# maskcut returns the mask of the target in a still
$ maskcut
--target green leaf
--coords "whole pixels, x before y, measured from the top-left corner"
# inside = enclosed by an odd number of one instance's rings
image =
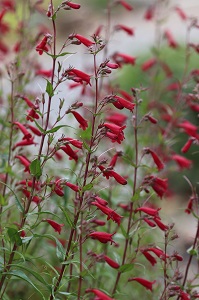
[[[41,292],[32,282],[33,281],[29,279],[25,273],[19,270],[14,270],[10,271],[2,274],[14,276],[19,278],[29,283],[42,297],[42,299],[46,300],[45,299],[45,298],[43,294]]]
[[[93,186],[93,184],[91,183],[89,183],[83,187],[82,190],[84,192],[88,190],[91,190]]]
[[[15,198],[15,202],[18,209],[21,213],[24,213],[24,209],[19,200],[17,196],[13,190],[6,184],[4,182],[0,181],[0,183],[4,185],[14,194]]]
[[[43,133],[45,133],[45,130],[40,126],[38,122],[34,119],[34,122],[37,128]]]
[[[83,140],[83,145],[86,150],[90,153],[92,153],[92,152],[88,144]]]
[[[120,227],[123,235],[127,240],[128,236],[128,235],[122,224],[120,224]]]
[[[133,264],[125,264],[121,266],[118,270],[119,272],[124,273],[132,270],[134,266]]]
[[[49,53],[45,51],[46,54],[55,59],[56,58],[63,56],[74,54],[76,53],[65,52],[61,53],[62,54],[54,55]]]
[[[51,128],[53,129],[48,130],[45,132],[46,134],[51,133],[57,132],[60,128],[67,127],[74,128],[68,125],[60,125],[58,126]]]
[[[2,194],[0,194],[0,204],[1,206],[5,206],[7,203],[5,197],[4,198]]]
[[[16,246],[21,246],[22,244],[22,240],[19,233],[17,229],[11,227],[9,228],[8,228],[7,232],[11,242],[15,243],[18,245]]]
[[[53,85],[47,80],[46,92],[48,93],[49,97],[53,97],[54,94]]]
[[[30,165],[30,171],[31,175],[36,177],[36,179],[39,179],[42,174],[42,171],[40,162],[41,161],[37,158],[33,160]]]
[[[62,211],[63,212],[67,223],[70,227],[75,229],[75,227],[67,212],[67,209],[60,206],[59,207]]]

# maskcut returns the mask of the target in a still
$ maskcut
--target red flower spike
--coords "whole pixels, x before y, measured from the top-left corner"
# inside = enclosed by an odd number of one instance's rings
[[[157,280],[151,281],[149,281],[145,279],[138,277],[133,277],[135,278],[130,278],[129,277],[128,282],[132,281],[136,281],[145,287],[145,288],[150,290],[151,291],[152,291],[152,287],[153,285],[156,281]]]
[[[70,1],[65,1],[64,4],[68,5],[70,8],[74,9],[78,9],[82,6],[80,4],[74,3]]]
[[[175,154],[171,156],[172,161],[173,160],[179,165],[180,169],[187,169],[185,168],[189,169],[191,167],[192,163],[192,161],[180,155],[176,154]]]
[[[24,172],[30,172],[29,168],[30,164],[30,161],[24,156],[20,155],[16,155],[15,158],[18,158],[20,161],[24,166],[25,167]]]
[[[185,13],[180,7],[177,6],[174,8],[177,13],[183,21],[187,20],[187,15]]]
[[[69,187],[71,189],[76,192],[79,192],[80,188],[80,187],[76,185],[69,182],[66,182],[65,185]]]
[[[159,210],[161,210],[161,208],[155,209],[148,207],[143,207],[145,206],[138,208],[135,210],[135,214],[137,211],[141,211],[151,216],[155,216],[153,217],[157,216],[158,218],[159,214]]]
[[[90,47],[94,44],[96,44],[92,41],[91,41],[83,36],[79,34],[71,34],[69,37],[69,39],[71,39],[75,38],[87,47]]]
[[[105,254],[104,257],[103,257],[107,264],[113,268],[117,269],[121,266],[119,264],[107,256]]]
[[[169,30],[166,30],[164,34],[166,39],[167,39],[167,40],[169,47],[174,48],[174,49],[178,47],[178,45],[176,41],[174,40],[173,36]]]
[[[78,126],[84,130],[86,130],[88,126],[88,123],[78,112],[70,110],[72,111],[69,112],[71,112],[79,123],[80,125]]]
[[[123,0],[120,0],[118,1],[126,10],[131,11],[133,10],[133,8],[130,4]]]
[[[63,225],[64,227],[64,224],[60,224],[50,219],[46,219],[44,220],[50,224],[48,225],[51,225],[55,231],[56,233],[57,231],[60,235]]]
[[[115,26],[115,30],[119,31],[117,30],[123,30],[124,31],[129,35],[133,36],[134,34],[134,30],[131,28],[121,24],[119,24]]]
[[[24,135],[23,139],[26,139],[27,140],[32,138],[31,132],[30,134],[27,129],[26,129],[24,125],[18,122],[13,122],[13,124],[17,126],[21,131]]]
[[[159,218],[154,217],[154,221],[161,230],[166,231],[169,229],[169,226],[166,225],[161,222]]]
[[[87,288],[86,293],[94,293],[98,298],[96,299],[101,300],[113,300],[115,299],[111,298],[103,292],[97,289],[88,289]]]
[[[148,60],[141,65],[142,72],[143,71],[148,71],[150,69],[156,64],[157,60],[154,58],[152,58]]]
[[[65,146],[61,146],[60,149],[64,151],[69,157],[69,161],[70,160],[74,159],[76,163],[78,161],[78,157],[75,151],[68,145],[63,145]]]
[[[117,244],[113,241],[112,236],[116,233],[111,234],[104,232],[99,232],[95,231],[97,232],[93,232],[89,234],[89,238],[90,237],[93,239],[100,241],[102,243],[106,243],[110,242],[112,245],[112,243]]]
[[[153,267],[157,262],[157,261],[151,254],[144,250],[141,250],[142,253],[145,257],[151,264]]]

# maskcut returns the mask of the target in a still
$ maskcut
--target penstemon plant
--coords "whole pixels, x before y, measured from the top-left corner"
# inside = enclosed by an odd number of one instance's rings
[[[69,1],[52,1],[45,7],[44,1],[22,1],[2,0],[0,4],[0,31],[3,37],[0,42],[1,86],[0,99],[1,103],[0,124],[1,128],[0,205],[1,238],[0,271],[0,299],[93,299],[97,300],[146,298],[164,300],[171,299],[199,299],[198,268],[198,247],[199,231],[198,196],[196,187],[185,173],[187,169],[195,171],[198,142],[197,114],[199,110],[198,97],[198,80],[199,70],[191,67],[191,60],[198,48],[191,40],[191,32],[199,28],[197,19],[190,17],[179,7],[170,5],[168,1],[158,0],[145,11],[144,20],[155,24],[155,41],[149,58],[138,66],[142,73],[140,81],[135,85],[134,70],[137,66],[137,57],[111,49],[111,39],[118,31],[130,38],[134,36],[134,28],[121,24],[113,25],[112,12],[118,9],[130,14],[135,13],[131,3],[123,0],[107,0],[106,24],[101,25],[89,36],[74,32],[70,33],[60,46],[58,39],[58,21],[62,14],[79,13],[83,5]],[[172,188],[184,174],[184,184],[189,187],[188,203],[186,207],[180,206],[181,213],[196,220],[196,228],[192,235],[193,242],[186,255],[176,245],[176,239],[183,239],[175,229],[175,223],[164,208],[174,202],[175,196]],[[180,51],[179,46],[170,30],[165,27],[167,15],[172,12],[177,14],[186,25],[187,31],[180,76],[176,76],[174,67],[166,58],[164,47],[165,42],[172,51]],[[78,55],[79,48],[84,49],[88,64],[80,67],[73,61],[74,67],[70,61],[71,55]],[[48,27],[35,24],[35,15],[44,17],[52,24]],[[8,46],[7,35],[13,30],[17,39],[14,45]],[[72,91],[76,91],[77,99],[68,99]],[[181,148],[176,147],[179,138],[184,143]],[[39,93],[34,85],[37,81],[41,88]],[[18,26],[7,23],[10,17]],[[185,156],[191,152],[194,162]],[[75,54],[69,50],[71,46],[77,50]],[[42,65],[45,61],[49,64],[46,70]],[[122,88],[130,80],[128,89]],[[190,272],[193,265],[197,268]],[[64,90],[65,96],[60,96]]]

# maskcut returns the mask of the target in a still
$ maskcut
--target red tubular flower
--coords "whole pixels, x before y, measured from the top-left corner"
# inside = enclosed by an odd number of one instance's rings
[[[98,219],[94,219],[89,222],[96,224],[98,226],[103,226],[107,223],[106,222]]]
[[[48,35],[45,35],[41,42],[36,46],[36,51],[40,54],[38,55],[42,55],[44,51],[48,52],[47,41],[48,43]]]
[[[174,40],[173,36],[169,30],[166,30],[164,34],[166,39],[167,39],[167,40],[169,47],[173,48],[177,48],[178,46],[177,42]]]
[[[113,177],[117,182],[123,185],[126,185],[127,184],[127,180],[125,179],[120,175],[114,171],[112,170],[106,170],[106,168],[102,166],[99,165],[98,168],[102,171],[104,178],[105,176],[108,180],[110,178],[108,177]]]
[[[61,141],[67,141],[67,143],[69,143],[75,147],[79,149],[82,149],[83,145],[83,142],[79,141],[79,140],[68,137],[65,137],[65,138],[58,140]]]
[[[131,11],[133,10],[133,8],[130,4],[123,0],[120,0],[118,1],[126,10]]]
[[[154,162],[156,165],[158,169],[158,171],[162,171],[160,170],[164,169],[164,165],[160,159],[154,151],[149,148],[144,148],[144,152],[147,154],[151,154],[152,158],[153,158]]]
[[[136,58],[126,54],[122,53],[116,52],[113,56],[114,61],[120,66],[123,64],[128,64],[135,65],[135,62]]]
[[[78,9],[82,6],[80,4],[74,3],[70,1],[65,1],[64,4],[68,5],[70,8],[74,9]]]
[[[34,202],[38,205],[42,200],[41,198],[35,195],[32,197],[32,202]],[[26,188],[23,188],[22,191],[25,196],[29,199],[31,196],[30,190],[29,192]]]
[[[89,234],[89,238],[90,237],[93,239],[100,241],[101,243],[105,243],[110,242],[112,245],[112,243],[116,244],[115,243],[112,238],[112,236],[116,233],[111,234],[104,232],[99,232],[95,231],[97,232],[93,232]]]
[[[107,264],[113,268],[117,269],[121,266],[119,264],[107,256],[105,254],[103,257]]]
[[[195,138],[190,137],[182,148],[181,151],[183,153],[189,152],[188,151],[190,148],[192,144],[195,139]]]
[[[30,172],[29,168],[30,164],[30,161],[24,156],[20,155],[16,155],[15,158],[18,158],[20,161],[24,166],[25,167],[24,172]]]
[[[88,289],[87,288],[86,293],[94,293],[98,298],[96,299],[101,300],[113,300],[115,299],[111,298],[103,292],[97,289]]]
[[[17,126],[21,131],[24,135],[23,139],[26,139],[27,140],[32,138],[31,132],[30,134],[27,129],[26,129],[24,125],[18,122],[13,122],[13,124]]]
[[[186,213],[189,214],[193,211],[193,205],[195,197],[191,196],[188,202],[187,208],[185,210]]]
[[[48,70],[39,69],[41,70],[37,70],[35,74],[41,76],[48,77],[46,78],[51,78],[52,74],[52,69]]]
[[[115,26],[115,30],[119,31],[117,30],[123,30],[124,31],[129,35],[133,36],[134,34],[134,30],[131,28],[121,24],[119,24]]]
[[[116,164],[118,157],[122,156],[122,152],[120,151],[118,151],[112,158],[109,164],[109,168],[110,167],[114,168]]]
[[[76,185],[69,182],[66,182],[65,185],[69,187],[71,189],[76,192],[79,192],[80,188],[80,187]]]
[[[84,130],[86,130],[88,126],[88,123],[78,112],[70,110],[72,111],[69,112],[71,112],[79,123],[80,125],[78,126]]]
[[[148,207],[143,207],[145,206],[141,207],[140,207],[135,210],[135,214],[137,211],[141,211],[151,216],[159,216],[159,210],[161,210],[161,208],[155,209]]]
[[[92,41],[91,41],[83,36],[79,34],[71,34],[69,37],[69,39],[71,39],[75,38],[87,47],[90,47],[94,44],[96,44]]]
[[[22,140],[14,145],[12,149],[13,150],[14,150],[18,147],[22,147],[31,145],[35,144],[36,145],[35,141],[34,143],[33,137],[32,139],[27,139],[29,140],[26,139]]]
[[[179,124],[178,123],[178,127],[182,128],[186,134],[187,133],[190,136],[196,137],[197,139],[198,135],[197,133],[198,127],[193,124],[190,122],[186,120],[185,120]]]
[[[122,106],[131,111],[133,111],[134,107],[135,107],[135,103],[131,103],[131,102],[119,96],[115,95],[113,98],[118,101],[117,102],[118,103]],[[115,103],[115,102],[113,102],[113,106]]]
[[[168,179],[166,178],[167,179],[162,179],[158,177],[156,177],[152,175],[148,176],[146,176],[143,182],[145,184],[147,184],[153,188],[153,189],[157,194],[161,199],[166,192],[168,188]]]
[[[191,299],[189,294],[181,290],[180,291],[180,296],[182,300],[190,300]]]
[[[155,247],[150,247],[148,248],[144,251],[151,252],[152,252],[158,257],[164,261],[166,260],[166,258],[170,257],[166,254],[165,253],[162,249]]]
[[[156,6],[152,5],[148,7],[144,15],[145,20],[149,20],[148,21],[153,19],[155,14],[155,7]]]
[[[77,69],[74,68],[68,71],[69,76],[70,75],[74,75],[75,74],[79,79],[80,77],[81,81],[85,81],[87,85],[88,84],[91,85],[90,81],[91,77],[91,76]]]
[[[108,205],[108,202],[107,201],[103,199],[98,196],[94,196],[95,200],[101,205],[106,206]]]
[[[78,159],[78,157],[76,152],[67,144],[68,145],[61,146],[60,149],[61,149],[69,156],[69,160],[70,160],[74,159],[77,163]]]
[[[148,71],[150,69],[156,64],[157,60],[154,58],[152,58],[148,60],[141,65],[142,72],[143,71]]]
[[[93,202],[90,204],[94,205],[100,209],[101,211],[102,212],[107,215],[107,220],[111,219],[119,225],[120,225],[122,217],[123,216],[121,216],[114,211],[114,210],[107,206],[102,205],[97,202]]]
[[[155,217],[154,217],[153,221],[154,219],[154,221],[161,230],[166,231],[169,229],[169,226],[166,225],[161,222],[159,218]]]
[[[35,127],[29,124],[26,125],[35,135],[40,136],[42,135],[40,131]]]
[[[120,126],[118,126],[118,125],[106,122],[104,124],[99,127],[104,127],[108,129],[112,132],[117,135],[121,133],[126,127],[126,125]]]
[[[113,123],[119,126],[123,126],[123,125],[127,119],[127,116],[119,113],[115,113],[106,117],[106,121]]]
[[[191,167],[192,163],[192,161],[180,155],[176,154],[175,154],[171,156],[172,161],[173,160],[179,165],[180,169],[189,168]]]
[[[158,120],[157,122],[157,119],[156,119],[150,115],[147,115],[146,118],[153,124],[157,124]]]
[[[125,138],[124,139],[124,134],[123,132],[119,134],[118,135],[111,132],[106,132],[106,137],[107,137],[112,140],[110,141],[114,143],[115,142],[116,142],[120,144],[121,144],[121,143]]]
[[[9,48],[5,45],[7,44],[4,44],[1,40],[0,43],[0,53],[3,52],[1,53],[6,54],[9,52]]]
[[[53,228],[55,231],[56,233],[57,231],[60,235],[61,231],[61,230],[64,225],[65,224],[60,224],[50,219],[45,219],[44,221],[48,222]]]
[[[145,288],[150,290],[151,291],[152,291],[152,287],[153,285],[156,281],[157,280],[151,281],[149,281],[145,279],[138,277],[132,277],[134,278],[130,278],[129,277],[128,282],[132,281],[136,281],[145,287]]]
[[[183,9],[177,6],[174,8],[177,13],[183,21],[187,20],[187,16],[183,10],[181,10]]]
[[[141,250],[142,253],[151,264],[153,267],[157,262],[157,261],[151,254],[144,250]]]
[[[120,66],[119,65],[115,63],[107,62],[106,65],[108,68],[112,69],[116,69]]]
[[[149,219],[147,218],[143,218],[143,219],[149,226],[153,228],[156,227],[156,224]]]
[[[29,109],[27,116],[26,115],[26,120],[28,120],[32,122],[35,120],[33,119],[39,119],[39,116],[36,112],[34,108],[30,110]]]

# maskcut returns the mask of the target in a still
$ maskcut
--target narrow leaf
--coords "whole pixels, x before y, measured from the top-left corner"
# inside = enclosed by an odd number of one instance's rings
[[[67,223],[71,228],[75,228],[75,227],[71,219],[70,218],[70,217],[67,212],[67,209],[60,206],[59,207],[62,211],[63,212]]]
[[[132,270],[134,266],[133,264],[125,264],[121,266],[118,270],[119,272],[124,273]]]
[[[31,175],[36,177],[36,179],[39,179],[42,174],[42,171],[40,162],[41,161],[37,158],[33,160],[30,165],[30,169]]]
[[[47,80],[46,92],[48,93],[49,97],[53,97],[54,93],[53,89],[53,85]]]
[[[93,186],[93,184],[91,183],[89,183],[83,187],[82,190],[83,192],[89,190],[91,190]]]

